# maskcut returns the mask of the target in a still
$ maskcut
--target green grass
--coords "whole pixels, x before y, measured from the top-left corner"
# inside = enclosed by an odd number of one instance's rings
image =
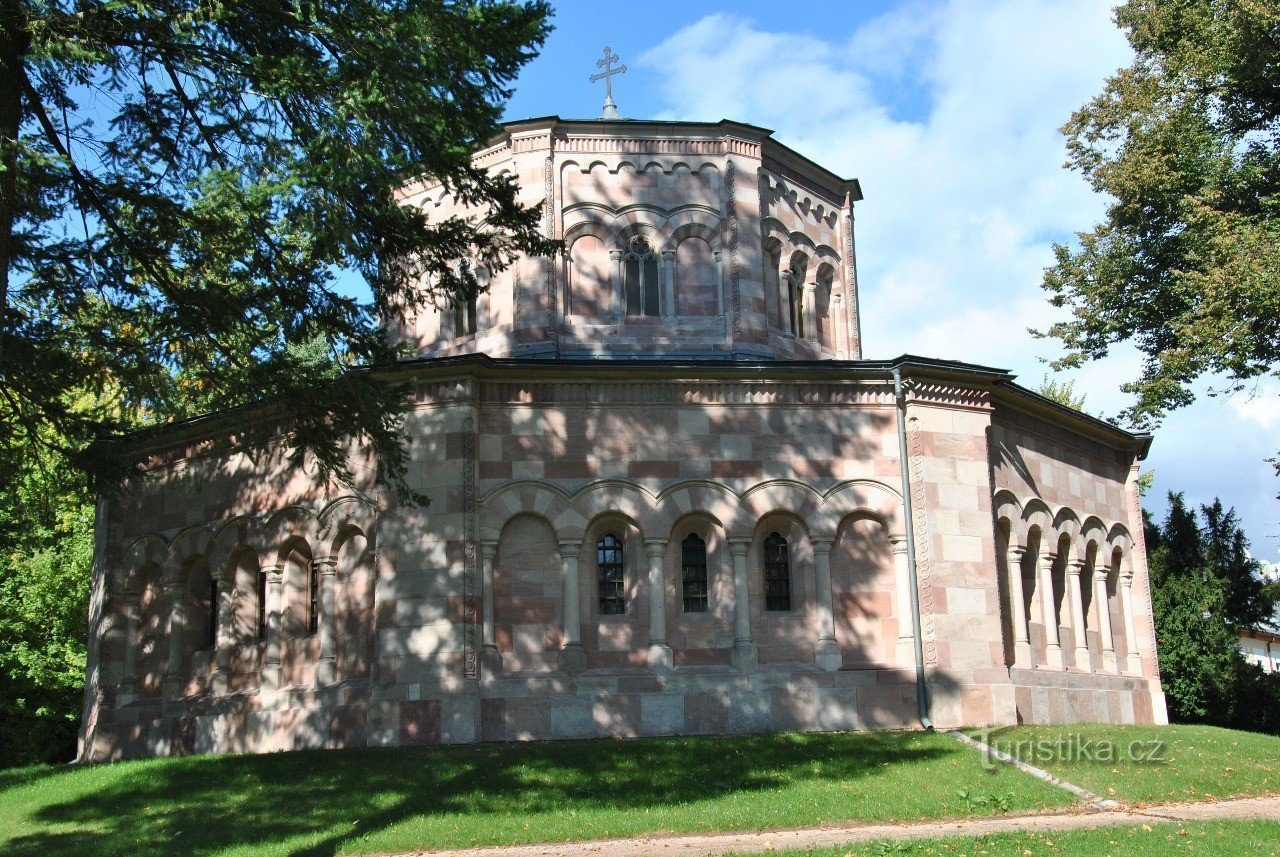
[[[978,837],[957,836],[907,841],[880,841],[827,848],[772,851],[772,857],[861,857],[873,855],[933,855],[951,857],[1025,857],[1029,855],[1062,854],[1083,857],[1162,857],[1169,854],[1230,855],[1280,855],[1280,823],[1272,821],[1216,821],[1208,822],[1103,827],[1092,830],[1010,833]]]
[[[1007,767],[993,775],[982,772],[980,755],[942,734],[876,732],[473,746],[469,747],[301,752],[261,756],[160,759],[76,768],[40,767],[0,772],[0,854],[11,855],[96,854],[333,854],[576,840],[654,833],[781,828],[840,822],[910,820],[1070,806],[1072,796]]]
[[[1204,726],[1111,726],[1094,724],[1075,726],[1023,726],[994,732],[994,744],[1096,794],[1132,803],[1173,802],[1280,793],[1280,737]],[[1112,762],[1084,759],[1070,748],[1082,745],[1070,739],[1074,734],[1100,748],[1102,741],[1110,741],[1118,751]],[[1131,744],[1143,756],[1159,748],[1164,762],[1134,761],[1128,759]],[[1034,757],[1035,748],[1066,747],[1068,752],[1052,754],[1054,758]]]

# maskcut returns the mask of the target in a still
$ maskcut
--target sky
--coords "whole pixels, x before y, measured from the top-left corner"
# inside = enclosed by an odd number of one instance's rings
[[[553,31],[539,56],[523,70],[505,115],[508,120],[555,114],[567,118],[596,118],[604,98],[603,84],[587,82],[607,44],[628,69],[612,81],[620,114],[634,119],[735,120],[770,128],[776,139],[843,176],[860,178],[866,199],[855,208],[864,356],[877,360],[906,353],[972,362],[1014,371],[1022,385],[1037,389],[1059,351],[1052,341],[1035,339],[1027,328],[1045,328],[1059,317],[1039,286],[1055,242],[1068,241],[1103,217],[1107,200],[1093,193],[1080,175],[1062,168],[1067,155],[1058,128],[1131,58],[1127,43],[1112,21],[1112,4],[1090,0],[957,0],[938,2],[650,2],[627,4],[566,0],[557,4]],[[1144,468],[1156,471],[1146,504],[1159,518],[1167,491],[1180,491],[1196,505],[1218,497],[1238,511],[1257,558],[1280,560],[1280,479],[1267,461],[1280,447],[1280,388],[1268,382],[1247,394],[1216,396],[1206,381],[1195,403],[1163,420]],[[1104,360],[1057,378],[1074,380],[1089,412],[1110,418],[1129,402],[1119,385],[1138,376],[1141,357],[1121,347]]]

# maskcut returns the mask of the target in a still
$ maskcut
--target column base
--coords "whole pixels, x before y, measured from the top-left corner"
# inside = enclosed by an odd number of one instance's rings
[[[838,644],[834,639],[819,639],[815,645],[814,650],[814,662],[821,669],[831,672],[838,670],[842,663],[842,653]]]
[[[1089,650],[1086,648],[1077,647],[1074,652],[1074,666],[1079,672],[1093,673],[1092,659]]]
[[[1052,644],[1047,647],[1045,668],[1060,671],[1065,670],[1065,665],[1063,651],[1059,645]]]
[[[482,672],[490,674],[496,674],[501,672],[503,668],[503,657],[495,644],[486,644],[483,648],[481,654],[481,664]],[[581,646],[577,646],[580,652]],[[562,662],[563,660],[563,649],[562,651]]]
[[[560,652],[560,670],[569,674],[578,674],[584,671],[586,666],[585,651],[579,642],[564,645]]]
[[[904,668],[914,668],[915,656],[914,638],[910,637],[898,638],[896,649],[898,663]]]
[[[332,685],[336,680],[336,660],[333,658],[326,658],[320,660],[317,664],[315,674],[316,686],[325,686]]]
[[[1029,668],[1033,667],[1033,655],[1031,646],[1029,642],[1015,643],[1013,652],[1014,666],[1020,668]]]
[[[755,644],[748,642],[735,642],[731,651],[731,664],[739,671],[746,672],[755,670],[758,666],[758,654]]]
[[[1102,658],[1103,670],[1108,673],[1115,674],[1119,674],[1119,666],[1115,651],[1104,651]]]
[[[659,672],[666,672],[672,670],[674,666],[674,657],[671,648],[664,642],[650,644],[647,653],[647,660],[649,668]]]
[[[1126,660],[1125,674],[1132,676],[1140,676],[1143,674],[1141,660],[1136,656],[1130,654]]]
[[[211,695],[218,696],[224,695],[228,692],[229,680],[228,674],[224,671],[219,670],[213,673],[210,678],[210,691]]]
[[[272,692],[279,689],[281,682],[281,667],[278,665],[264,666],[261,673],[261,689],[265,692]]]

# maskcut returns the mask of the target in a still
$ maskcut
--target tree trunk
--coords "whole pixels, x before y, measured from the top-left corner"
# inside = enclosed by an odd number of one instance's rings
[[[4,374],[4,332],[10,275],[13,225],[17,214],[16,183],[18,140],[21,118],[21,100],[23,72],[22,64],[30,44],[30,35],[22,0],[0,0],[0,380]]]

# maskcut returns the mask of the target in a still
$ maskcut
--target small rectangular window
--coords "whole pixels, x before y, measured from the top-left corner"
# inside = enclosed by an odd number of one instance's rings
[[[696,534],[689,534],[683,541],[681,547],[682,569],[682,587],[684,607],[684,612],[706,612],[708,608],[708,586],[706,542]]]
[[[610,534],[605,536],[597,544],[597,568],[599,595],[599,615],[625,615],[623,543],[617,536]]]
[[[764,557],[764,574],[766,611],[791,611],[791,592],[788,542],[778,532],[772,532],[766,538],[763,545]]]

